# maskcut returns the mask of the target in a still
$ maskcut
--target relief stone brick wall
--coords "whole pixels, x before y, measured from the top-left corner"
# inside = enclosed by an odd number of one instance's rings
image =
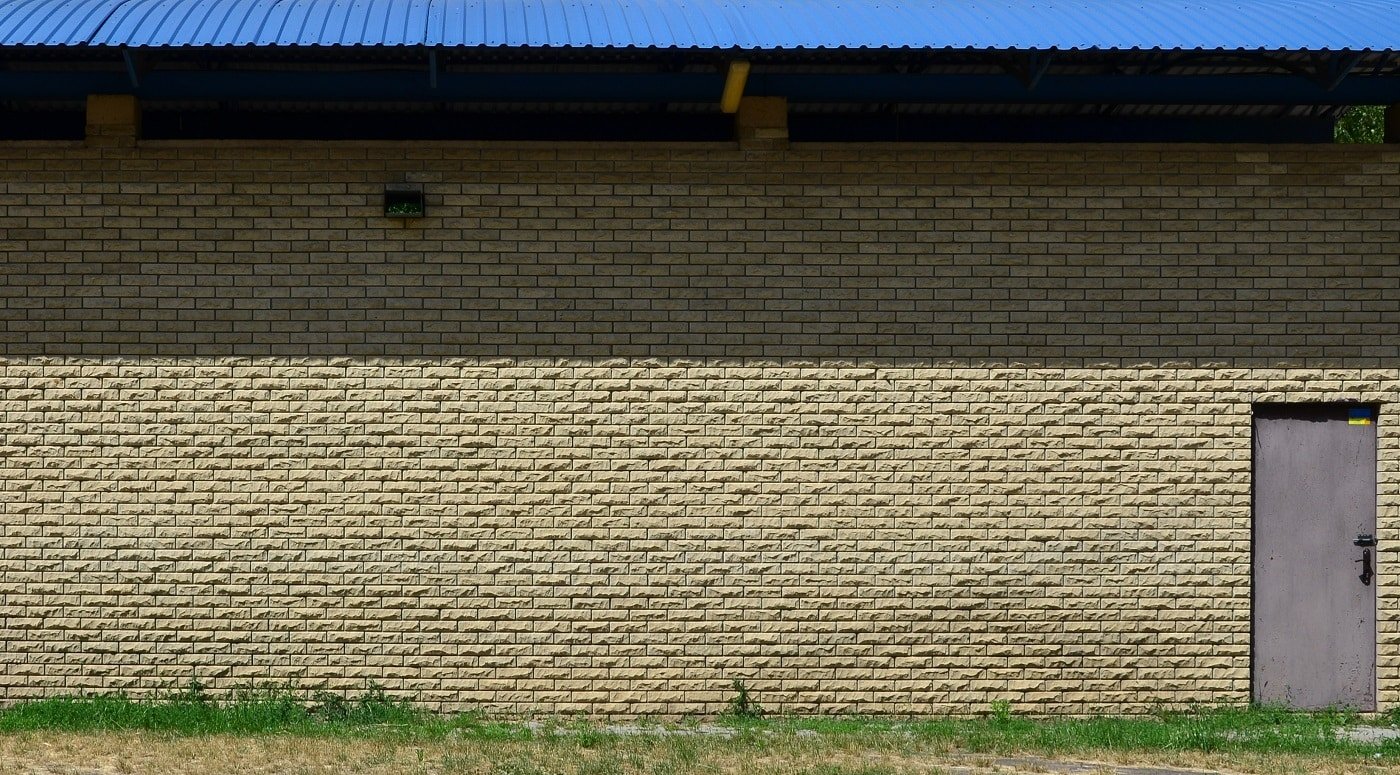
[[[1166,704],[1249,699],[1251,404],[1263,401],[1380,401],[1380,671],[1382,708],[1400,702],[1400,636],[1393,536],[1400,527],[1400,439],[1386,419],[1400,386],[1400,148],[1226,146],[811,146],[756,153],[724,145],[265,144],[148,142],[125,148],[53,143],[0,144],[0,698],[181,685],[196,675],[217,690],[253,680],[360,689],[368,679],[442,707],[627,714],[717,712],[742,676],[766,707],[786,712],[977,712],[996,699],[1039,712],[1133,711]],[[423,183],[428,217],[400,223],[380,214],[385,184]]]

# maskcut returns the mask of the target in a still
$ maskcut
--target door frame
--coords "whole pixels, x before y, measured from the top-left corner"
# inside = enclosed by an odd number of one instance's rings
[[[1370,410],[1376,436],[1375,472],[1375,527],[1378,543],[1381,537],[1380,509],[1381,451],[1380,425],[1382,402],[1341,400],[1337,401],[1269,401],[1252,403],[1250,414],[1250,449],[1249,578],[1249,647],[1248,698],[1251,705],[1256,704],[1257,658],[1257,601],[1258,589],[1255,560],[1258,543],[1258,523],[1256,519],[1258,496],[1258,458],[1255,453],[1257,433],[1257,420],[1261,415],[1289,413],[1293,416],[1320,415],[1339,408],[1365,407]],[[1378,547],[1375,552],[1376,611],[1372,621],[1372,659],[1374,667],[1374,683],[1372,687],[1373,707],[1369,709],[1358,709],[1364,712],[1378,712],[1380,708],[1380,586],[1382,575],[1379,571],[1381,554]]]

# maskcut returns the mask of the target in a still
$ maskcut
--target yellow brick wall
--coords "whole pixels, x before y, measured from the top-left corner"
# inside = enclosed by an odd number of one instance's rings
[[[1033,711],[1134,711],[1165,703],[1244,701],[1249,697],[1250,406],[1262,400],[1381,401],[1381,689],[1384,708],[1400,702],[1400,623],[1392,549],[1400,516],[1400,438],[1385,419],[1400,385],[1400,149],[1225,146],[803,146],[754,154],[725,145],[195,144],[145,142],[133,148],[0,144],[0,697],[181,685],[195,674],[217,689],[257,679],[356,689],[371,679],[427,702],[510,711],[672,714],[721,710],[731,678],[745,677],[764,706],[786,712],[976,712],[999,698]],[[422,182],[429,216],[402,224],[379,214],[385,184]]]

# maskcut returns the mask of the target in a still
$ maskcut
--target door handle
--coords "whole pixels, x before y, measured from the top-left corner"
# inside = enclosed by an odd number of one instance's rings
[[[1371,549],[1365,548],[1360,561],[1364,567],[1359,577],[1363,584],[1368,586],[1370,585],[1374,575],[1372,567],[1371,554]]]

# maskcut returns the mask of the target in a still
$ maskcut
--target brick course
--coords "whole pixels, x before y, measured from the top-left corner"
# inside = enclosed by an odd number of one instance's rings
[[[87,689],[147,690],[200,677],[218,688],[258,679],[357,689],[372,679],[431,703],[506,711],[673,714],[718,711],[741,676],[777,711],[941,712],[982,710],[995,699],[1040,712],[1140,711],[1156,704],[1249,699],[1250,411],[1255,401],[1396,400],[1400,375],[1400,149],[1382,147],[831,145],[753,152],[726,145],[581,145],[141,142],[134,147],[7,142],[0,154],[0,698],[14,699]],[[1400,446],[1384,408],[1380,425],[1380,674],[1382,708],[1400,702],[1400,630],[1390,540],[1400,526]],[[402,224],[379,213],[385,184],[422,182],[429,216]]]

